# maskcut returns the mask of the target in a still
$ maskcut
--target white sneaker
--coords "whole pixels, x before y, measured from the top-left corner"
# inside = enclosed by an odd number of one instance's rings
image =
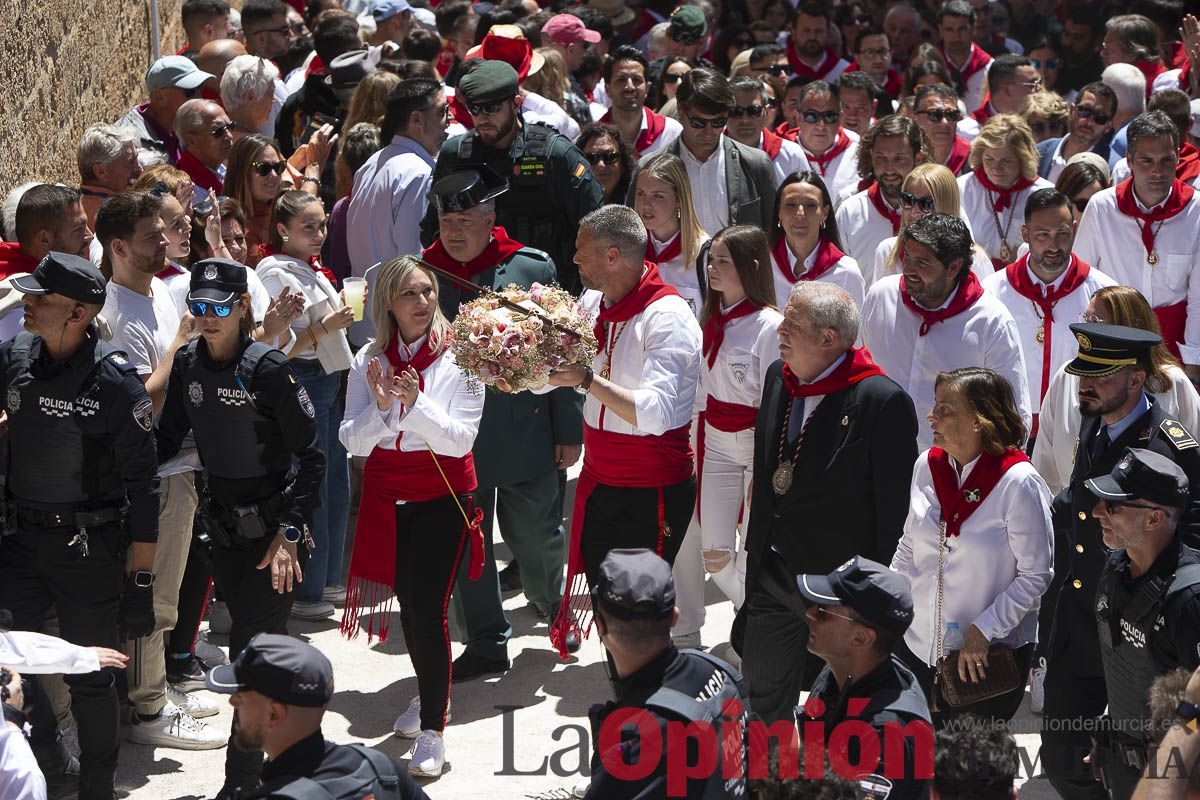
[[[215,600],[210,604],[209,617],[209,629],[211,633],[222,635],[226,635],[230,632],[232,624],[231,615],[225,602]]]
[[[168,684],[166,691],[167,700],[188,715],[195,719],[210,717],[219,714],[220,707],[217,702],[197,694],[191,694],[179,690]]]
[[[129,730],[129,740],[134,743],[185,750],[200,750],[217,749],[226,745],[229,735],[195,719],[184,712],[169,701],[158,717],[154,720],[146,721],[135,715]]]
[[[416,736],[421,732],[420,717],[421,706],[419,696],[412,699],[407,710],[398,717],[394,724],[394,735],[405,738],[411,738]],[[444,723],[449,723],[451,719],[451,705],[448,699]]]
[[[1043,710],[1045,697],[1045,691],[1044,687],[1046,671],[1046,659],[1043,657],[1039,659],[1038,665],[1031,670],[1030,681],[1030,689],[1031,699],[1030,704],[1031,712],[1035,714],[1041,714]]]
[[[581,800],[585,797],[590,786],[590,781],[584,781],[573,785],[571,792],[571,797]]]
[[[198,636],[192,653],[202,662],[207,669],[212,669],[229,663],[228,655],[222,648],[209,642],[205,631],[201,631]]]
[[[408,755],[410,759],[409,770],[412,775],[427,777],[437,777],[442,774],[445,762],[445,747],[443,737],[431,730],[422,730],[418,735],[414,744]]]

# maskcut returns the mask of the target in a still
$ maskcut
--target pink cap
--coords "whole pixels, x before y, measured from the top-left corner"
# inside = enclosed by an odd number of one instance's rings
[[[585,27],[582,21],[572,14],[564,13],[555,16],[548,20],[541,30],[542,35],[563,46],[578,42],[596,43],[600,41],[601,34]]]

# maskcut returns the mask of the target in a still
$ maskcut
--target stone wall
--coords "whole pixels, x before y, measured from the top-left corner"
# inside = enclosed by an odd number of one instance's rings
[[[25,181],[36,180],[77,185],[79,178],[75,158],[78,141],[89,123],[116,121],[133,103],[145,100],[144,73],[153,59],[151,0],[5,0],[6,23],[0,30],[0,139],[0,194]],[[158,0],[160,40],[163,54],[176,52],[184,41],[180,19],[181,0]]]

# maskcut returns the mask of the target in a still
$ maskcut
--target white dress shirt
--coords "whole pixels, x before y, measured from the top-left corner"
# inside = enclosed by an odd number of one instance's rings
[[[541,122],[551,126],[560,133],[573,141],[580,136],[580,128],[578,124],[560,105],[545,97],[536,93],[522,89],[521,115],[526,123]]]
[[[839,206],[834,215],[845,251],[860,265],[871,265],[877,248],[883,240],[895,235],[891,222],[878,211],[870,201],[867,189],[855,193]],[[889,205],[885,196],[880,192],[881,201]],[[900,210],[897,206],[895,210],[898,216]]]
[[[470,378],[457,364],[448,348],[421,373],[423,386],[413,406],[404,408],[402,414],[400,399],[395,399],[387,412],[380,411],[367,381],[367,371],[371,360],[377,356],[387,368],[388,359],[372,340],[355,355],[348,378],[344,416],[339,428],[339,439],[351,456],[369,456],[375,447],[395,451],[399,436],[400,452],[424,451],[428,445],[439,455],[461,457],[470,452],[477,434],[484,402],[484,387]],[[400,344],[401,357],[411,358],[426,340],[424,336],[407,346]]]
[[[962,525],[959,536],[947,538],[943,559],[942,626],[955,621],[964,634],[972,624],[991,642],[1020,646],[1037,640],[1037,618],[1042,596],[1052,580],[1053,534],[1050,512],[1051,496],[1045,482],[1027,461],[1011,466]],[[926,451],[918,457],[914,470],[909,513],[891,567],[911,581],[914,618],[903,640],[913,653],[930,665],[936,664],[938,582],[941,512]],[[964,466],[958,482],[960,486],[978,462],[978,458]]]
[[[864,278],[868,288],[876,281],[883,277],[900,273],[899,262],[889,269],[887,260],[898,242],[898,237],[890,236],[879,243],[875,251],[872,270],[869,275],[864,270]],[[982,250],[977,245],[974,249],[974,257],[972,261],[971,270],[981,282],[986,278],[995,273],[994,265]]]
[[[656,153],[668,147],[678,139],[682,131],[682,126],[679,121],[669,116],[664,116],[665,126],[663,131],[656,140],[643,150],[637,152],[637,158]],[[645,106],[639,125],[638,136],[646,129],[648,115],[652,111]]]
[[[857,169],[859,140],[858,134],[848,129],[842,129],[851,141],[850,145],[840,154],[826,164],[823,172],[817,162],[808,156],[809,151],[805,150],[806,158],[809,158],[811,169],[821,174],[831,197],[836,199],[847,186],[857,185],[860,179]]]
[[[902,302],[900,295],[900,275],[893,275],[876,282],[868,292],[863,308],[860,336],[877,364],[913,398],[918,419],[923,420],[934,404],[934,383],[938,373],[964,367],[979,366],[994,370],[1012,385],[1020,414],[1028,429],[1032,421],[1026,370],[1019,343],[1020,334],[1011,314],[997,298],[986,291],[970,308],[931,326],[925,336],[918,335],[923,319]],[[924,449],[932,445],[932,434],[927,423],[918,426],[918,446]],[[956,294],[957,288],[942,306],[948,305]]]
[[[719,401],[755,407],[760,405],[766,373],[773,363],[780,359],[778,329],[783,317],[779,311],[768,307],[726,323],[724,330],[724,338],[713,366],[709,368],[707,356],[701,359],[701,381],[697,397],[697,411],[703,411],[706,406],[707,397],[711,395]]]
[[[1029,196],[1035,191],[1044,188],[1053,188],[1053,184],[1041,178],[1037,178],[1032,186],[1013,194],[1011,204],[1000,213],[993,210],[993,193],[986,189],[973,172],[957,177],[960,193],[963,215],[971,221],[975,243],[981,246],[992,259],[1001,259],[1002,234],[1007,231],[1006,241],[1009,249],[1006,263],[1016,259],[1018,249],[1022,242],[1021,227],[1023,223],[1025,205]],[[1090,263],[1095,263],[1085,258]]]
[[[299,332],[316,325],[329,313],[343,307],[338,293],[325,276],[307,263],[283,254],[277,254],[263,258],[255,268],[270,296],[275,297],[286,286],[291,294],[302,293],[305,303],[303,311],[292,321],[290,333],[283,336],[296,337]],[[318,360],[327,374],[348,369],[352,359],[345,329],[331,331],[318,337],[316,348],[312,346],[308,334],[304,334],[305,348],[291,354],[292,358],[304,360]],[[278,346],[284,339],[282,335],[272,346]]]
[[[719,140],[717,148],[707,160],[702,162],[693,155],[686,145],[681,145],[679,149],[680,157],[686,169],[690,185],[694,187],[693,196],[694,209],[703,230],[716,232],[729,225],[728,189],[726,183],[726,164],[724,142]]]
[[[985,66],[972,75],[966,82],[964,94],[962,101],[966,108],[973,112],[983,103],[986,78],[992,59],[989,55]],[[960,69],[967,65],[952,66],[950,59],[946,56],[946,66],[951,69]],[[978,49],[978,45],[972,43],[972,53],[968,55],[968,62],[976,49]]]
[[[782,139],[779,152],[772,161],[778,183],[782,183],[787,177],[796,172],[807,171],[812,168],[803,148],[798,144],[788,139]],[[761,133],[755,146],[762,151],[763,148],[763,137]]]
[[[662,279],[677,290],[692,310],[695,317],[699,318],[703,306],[707,283],[700,286],[695,263],[685,263],[682,252],[670,260],[656,262]],[[656,251],[662,251],[671,241],[661,242],[648,233]],[[697,243],[698,248],[708,240],[709,236],[703,236]]]
[[[839,286],[852,296],[857,306],[861,309],[865,296],[865,283],[858,264],[855,259],[845,254],[837,263],[817,280],[831,283]],[[772,261],[772,277],[775,289],[777,307],[782,309],[786,305],[793,285]],[[802,269],[797,269],[797,259],[788,247],[784,247],[792,274],[805,274],[812,269],[817,251],[816,247],[806,258]]]

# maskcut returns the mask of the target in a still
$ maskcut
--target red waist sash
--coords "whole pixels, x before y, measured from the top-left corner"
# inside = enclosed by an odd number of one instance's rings
[[[1185,300],[1172,305],[1156,307],[1153,310],[1158,320],[1163,341],[1170,351],[1176,358],[1180,358],[1179,345],[1184,339],[1184,334],[1187,317],[1187,301]]]
[[[706,400],[705,421],[715,429],[725,432],[738,432],[754,428],[758,411],[757,407],[721,401],[709,394]]]

